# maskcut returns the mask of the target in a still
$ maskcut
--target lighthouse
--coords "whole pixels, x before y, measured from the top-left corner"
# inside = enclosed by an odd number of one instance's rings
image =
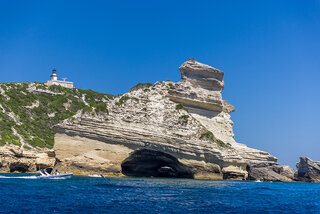
[[[57,85],[68,88],[74,88],[73,83],[74,82],[66,81],[66,78],[63,78],[63,80],[58,80],[58,76],[56,72],[56,69],[52,69],[51,80],[46,81],[45,83],[47,86],[56,85]]]
[[[58,79],[58,77],[56,73],[56,69],[53,69],[52,72],[51,77],[51,81],[57,81]]]

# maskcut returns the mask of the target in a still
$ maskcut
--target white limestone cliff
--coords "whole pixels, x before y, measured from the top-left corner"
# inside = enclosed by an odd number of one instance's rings
[[[152,85],[142,85],[119,97],[107,103],[109,114],[94,114],[86,112],[80,112],[74,117],[67,120],[55,127],[55,143],[54,147],[59,164],[62,169],[81,172],[96,171],[114,173],[120,173],[123,161],[131,155],[134,150],[147,149],[164,153],[178,159],[181,163],[190,168],[195,178],[211,178],[246,179],[248,175],[246,168],[248,161],[267,162],[276,163],[277,159],[268,153],[248,147],[235,141],[232,127],[233,123],[229,114],[235,109],[223,99],[221,94],[224,87],[223,72],[210,66],[198,62],[193,59],[188,60],[180,66],[182,80],[176,84],[170,81],[164,82],[158,82]],[[149,156],[152,152],[146,152]],[[135,160],[131,158],[130,163]]]

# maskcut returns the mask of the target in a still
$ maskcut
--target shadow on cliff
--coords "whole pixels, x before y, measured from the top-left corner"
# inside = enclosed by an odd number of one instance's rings
[[[121,165],[122,173],[127,176],[144,177],[158,177],[179,178],[194,178],[194,176],[190,169],[185,165],[179,162],[178,159],[171,155],[163,152],[147,149],[140,149],[142,150],[137,150],[133,152],[130,156],[123,161]]]

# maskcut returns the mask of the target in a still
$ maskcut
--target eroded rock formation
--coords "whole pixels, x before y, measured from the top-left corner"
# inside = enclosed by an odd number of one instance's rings
[[[67,120],[55,127],[55,143],[54,148],[61,168],[88,172],[89,171],[101,171],[115,173],[120,173],[122,163],[135,151],[145,149],[161,152],[176,158],[180,163],[189,168],[195,178],[232,179],[247,179],[248,173],[246,169],[248,161],[258,161],[276,164],[277,159],[266,152],[249,148],[245,145],[235,142],[232,127],[233,123],[230,119],[229,113],[235,109],[223,99],[221,93],[224,87],[223,72],[210,66],[197,62],[192,58],[180,66],[182,80],[176,84],[170,81],[164,82],[158,82],[152,85],[141,84],[122,96],[117,97],[108,103],[108,114],[93,114],[86,112],[80,112],[72,118]],[[162,171],[169,173],[171,169],[163,167]],[[285,175],[283,180],[289,180]]]
[[[181,65],[179,69],[181,73],[181,77],[182,81],[175,85],[175,87],[170,90],[170,99],[177,102],[182,103],[188,106],[192,107],[205,109],[213,111],[219,112],[223,111],[224,104],[221,93],[224,87],[223,77],[224,73],[221,71],[208,65],[203,64],[198,62],[191,58],[186,62]],[[231,110],[232,112],[232,107],[225,102]]]

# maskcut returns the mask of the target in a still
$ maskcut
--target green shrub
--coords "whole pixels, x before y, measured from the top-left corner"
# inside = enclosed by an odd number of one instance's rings
[[[170,89],[175,89],[174,85],[171,83],[167,84],[169,85]]]
[[[181,138],[182,136],[183,138],[183,135],[175,133],[173,134],[176,135],[176,136]]]
[[[26,145],[24,145],[24,147],[26,150],[30,150],[32,148]]]
[[[93,108],[92,110],[92,107],[88,106],[86,106],[82,109],[83,113],[90,112],[92,112]]]
[[[176,105],[176,110],[188,110],[183,106],[184,105],[180,103]]]
[[[215,143],[220,147],[225,148],[231,148],[231,144],[228,143],[226,144],[222,141],[214,137],[213,133],[211,131],[207,131],[207,132],[201,134],[200,137],[201,140],[208,140]]]
[[[153,84],[149,83],[138,83],[137,85],[131,88],[131,92],[132,91],[144,88],[146,89],[151,87]]]
[[[207,131],[207,132],[201,134],[200,139],[206,139],[213,140],[214,138],[214,136],[212,132],[211,131]]]
[[[189,115],[183,115],[179,117],[179,120],[182,125],[186,125],[188,122]]]
[[[130,97],[126,95],[124,96],[122,96],[119,100],[119,101],[115,103],[115,104],[119,106],[123,105],[126,101],[130,99]]]
[[[95,106],[96,110],[95,108],[96,113],[102,112],[109,113],[107,107],[106,103],[102,102],[99,103]]]

